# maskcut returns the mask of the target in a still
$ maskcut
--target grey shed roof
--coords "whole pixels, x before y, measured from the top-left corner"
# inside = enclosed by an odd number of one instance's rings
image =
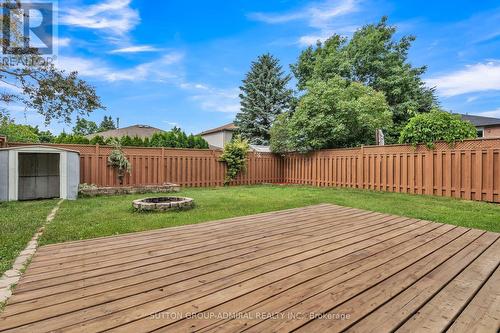
[[[493,126],[500,125],[500,119],[491,117],[487,117],[472,115],[468,115],[460,114],[463,120],[469,121],[470,122],[475,126]]]
[[[0,148],[0,151],[16,150],[23,151],[31,151],[29,152],[38,151],[43,152],[50,151],[54,152],[55,151],[63,151],[75,153],[80,154],[80,152],[76,150],[66,149],[64,148],[45,145],[21,145],[23,146],[19,146]]]

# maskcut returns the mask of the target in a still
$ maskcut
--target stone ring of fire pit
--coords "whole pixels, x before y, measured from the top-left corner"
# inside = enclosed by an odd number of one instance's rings
[[[156,197],[139,199],[133,201],[133,207],[138,211],[162,211],[179,210],[190,209],[194,207],[194,201],[192,198],[182,197],[166,196],[164,197]]]

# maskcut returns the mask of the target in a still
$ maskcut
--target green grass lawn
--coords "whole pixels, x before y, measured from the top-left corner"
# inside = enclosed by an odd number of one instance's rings
[[[500,232],[500,205],[445,198],[349,189],[321,188],[298,186],[241,186],[222,188],[200,188],[184,189],[178,194],[194,198],[197,206],[193,210],[177,212],[155,213],[135,213],[130,205],[133,199],[149,195],[137,195],[85,198],[74,201],[67,201],[63,203],[54,221],[50,224],[42,238],[41,243],[46,244],[167,227],[196,223],[218,219],[323,203],[330,203],[387,213]]]
[[[44,223],[47,216],[55,205],[57,204],[57,200],[45,200],[43,201],[17,202],[0,202],[0,276],[7,270],[11,268],[13,262],[17,256],[25,247],[39,227]]]

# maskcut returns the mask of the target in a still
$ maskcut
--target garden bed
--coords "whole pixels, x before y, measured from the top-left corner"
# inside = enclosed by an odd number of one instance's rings
[[[177,192],[180,190],[180,186],[176,184],[170,183],[166,183],[162,185],[127,186],[111,187],[99,187],[92,185],[83,185],[79,191],[79,195],[83,197],[105,196],[114,195],[133,194],[156,193],[166,193]]]

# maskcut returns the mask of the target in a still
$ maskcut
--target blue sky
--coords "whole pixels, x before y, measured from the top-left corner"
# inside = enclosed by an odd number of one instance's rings
[[[444,108],[457,112],[500,117],[500,4],[496,1],[387,1],[377,0],[295,1],[289,0],[273,1],[243,0],[221,1],[177,1],[113,0],[95,1],[65,0],[59,2],[58,66],[68,70],[77,70],[83,78],[95,86],[108,110],[95,112],[88,118],[99,121],[105,114],[120,118],[121,127],[139,123],[167,129],[177,125],[189,132],[197,132],[232,121],[239,107],[238,88],[252,60],[264,52],[269,52],[279,57],[285,70],[289,72],[289,64],[295,62],[301,50],[318,39],[323,39],[334,33],[348,35],[364,24],[378,21],[383,14],[389,16],[389,22],[399,27],[399,36],[412,33],[417,39],[410,53],[410,62],[416,66],[427,65],[426,81],[431,86],[437,86],[440,102]],[[12,114],[20,123],[41,124],[41,118],[33,114],[17,111]],[[72,127],[55,122],[48,127],[55,132]]]

